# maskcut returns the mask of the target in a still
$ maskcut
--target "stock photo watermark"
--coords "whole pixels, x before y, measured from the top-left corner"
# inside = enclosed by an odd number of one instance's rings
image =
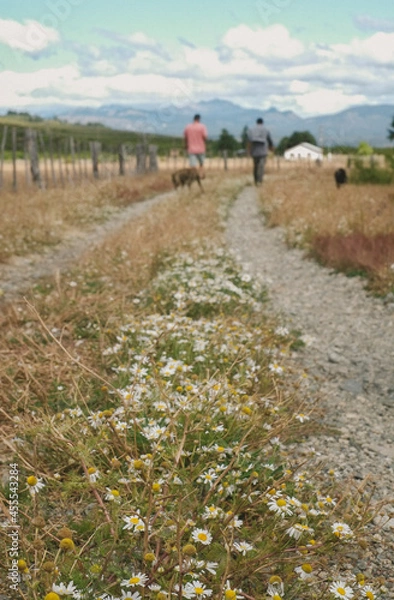
[[[290,7],[294,2],[294,0],[257,0],[254,4],[259,16],[260,20],[266,25],[270,23],[272,19],[277,17],[284,9]]]
[[[19,556],[19,540],[20,536],[19,531],[20,528],[19,523],[19,468],[17,463],[11,463],[9,466],[9,494],[8,498],[9,508],[9,522],[7,534],[8,541],[7,546],[7,554],[10,560],[10,565],[8,570],[7,579],[10,590],[17,591],[19,587],[19,568],[18,564]]]

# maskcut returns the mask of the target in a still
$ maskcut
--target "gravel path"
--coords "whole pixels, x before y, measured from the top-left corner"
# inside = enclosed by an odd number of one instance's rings
[[[374,521],[380,527],[375,534],[376,548],[366,554],[365,568],[372,564],[391,586],[394,582],[394,320],[394,305],[366,295],[361,279],[350,279],[319,266],[311,260],[304,260],[302,250],[288,249],[284,242],[284,233],[280,228],[270,229],[265,227],[259,207],[255,188],[246,187],[237,199],[230,212],[227,230],[227,242],[232,252],[248,273],[262,280],[269,292],[269,310],[281,317],[282,324],[291,329],[301,330],[307,341],[306,347],[297,353],[293,359],[309,374],[311,390],[322,396],[325,422],[335,428],[336,433],[308,438],[306,453],[311,447],[343,476],[360,480],[369,475],[376,484],[376,499],[385,499],[384,508]]]

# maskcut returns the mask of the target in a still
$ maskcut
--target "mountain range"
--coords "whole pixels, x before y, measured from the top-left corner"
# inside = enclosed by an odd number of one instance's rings
[[[257,109],[245,108],[228,101],[217,99],[186,106],[164,105],[160,106],[146,105],[131,106],[115,104],[105,105],[97,108],[85,107],[57,109],[57,117],[70,122],[83,124],[97,122],[115,129],[178,136],[182,136],[185,125],[192,120],[194,114],[200,113],[202,122],[207,126],[210,138],[217,138],[223,128],[239,139],[244,127],[253,125],[258,117],[262,117],[276,145],[284,136],[289,136],[295,131],[308,131],[314,135],[319,145],[329,147],[344,145],[357,146],[362,140],[376,147],[391,146],[387,136],[394,114],[394,105],[359,105],[334,114],[305,118],[300,117],[292,111],[280,111],[274,108],[263,111]]]

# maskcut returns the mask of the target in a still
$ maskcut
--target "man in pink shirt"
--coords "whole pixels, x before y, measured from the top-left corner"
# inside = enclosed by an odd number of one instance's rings
[[[206,127],[200,121],[200,115],[196,114],[192,123],[186,126],[184,132],[185,148],[189,156],[189,163],[191,167],[197,167],[199,164],[200,177],[204,178],[205,176],[203,167],[204,163],[206,147],[205,143],[208,136]]]

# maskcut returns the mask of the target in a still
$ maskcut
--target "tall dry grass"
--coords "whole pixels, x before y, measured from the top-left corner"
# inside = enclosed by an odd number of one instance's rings
[[[3,190],[0,196],[0,210],[2,216],[0,222],[0,261],[4,261],[13,255],[23,255],[42,251],[43,247],[57,244],[78,229],[87,229],[96,223],[103,221],[120,208],[161,192],[171,189],[171,182],[168,173],[158,173],[158,174],[129,178],[92,182],[87,181],[74,185],[70,184],[63,188],[41,190],[34,188],[22,189],[16,193]]]
[[[369,279],[371,288],[379,292],[385,292],[394,286],[394,272],[392,266],[394,262],[394,187],[373,185],[346,185],[337,190],[334,180],[332,167],[312,167],[308,169],[300,169],[295,166],[284,173],[274,172],[266,180],[261,192],[261,202],[269,226],[285,226],[287,240],[290,245],[306,249],[309,254],[325,265],[351,274],[364,273]]]

